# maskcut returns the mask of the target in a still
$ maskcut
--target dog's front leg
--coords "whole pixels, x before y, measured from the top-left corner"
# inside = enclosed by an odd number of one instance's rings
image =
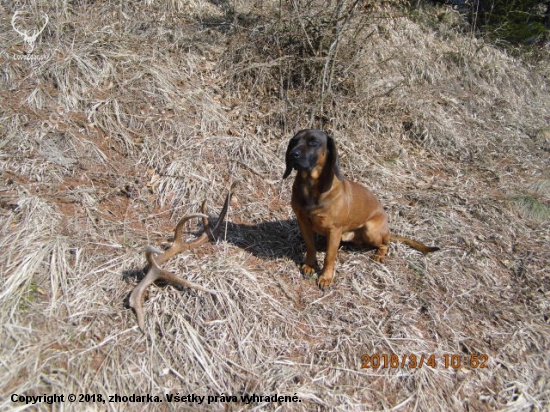
[[[341,241],[342,235],[342,228],[335,228],[328,231],[327,238],[327,249],[324,262],[324,266],[320,277],[318,281],[320,287],[325,288],[331,285],[333,281],[334,273],[334,268],[338,249]]]
[[[318,270],[318,266],[316,256],[316,250],[315,243],[314,232],[309,223],[303,218],[298,218],[298,222],[301,234],[303,238],[306,245],[306,262],[301,267],[301,271],[303,275],[307,276],[311,276]]]

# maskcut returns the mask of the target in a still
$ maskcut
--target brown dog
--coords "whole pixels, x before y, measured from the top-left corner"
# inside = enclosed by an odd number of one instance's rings
[[[373,193],[361,185],[343,178],[339,169],[339,160],[334,140],[321,130],[301,130],[290,140],[286,153],[286,168],[283,179],[288,177],[293,169],[298,170],[293,186],[291,204],[296,215],[300,230],[306,245],[306,263],[300,268],[304,275],[311,275],[318,270],[314,233],[327,237],[327,249],[323,267],[319,280],[319,286],[323,288],[329,286],[333,280],[336,255],[341,241],[349,241],[359,245],[367,245],[377,249],[373,260],[383,262],[390,240],[403,242],[425,254],[440,249],[436,247],[429,247],[414,240],[398,236],[390,236],[387,216],[382,206]]]

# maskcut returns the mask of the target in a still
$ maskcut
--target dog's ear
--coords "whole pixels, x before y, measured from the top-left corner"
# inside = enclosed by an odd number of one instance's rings
[[[322,174],[320,181],[321,181],[321,193],[328,191],[332,186],[334,175],[338,180],[343,180],[339,167],[339,158],[336,146],[334,141],[331,137],[327,135],[327,143],[326,147],[327,153],[327,158]]]
[[[328,156],[327,163],[331,167],[334,174],[339,180],[343,180],[343,177],[340,171],[339,164],[339,158],[337,150],[336,145],[333,138],[327,135],[327,146]]]
[[[285,179],[289,176],[292,171],[292,166],[290,162],[289,161],[289,154],[291,150],[294,146],[298,138],[296,134],[289,142],[285,155],[286,168],[285,171],[283,175],[283,179]]]
[[[287,161],[287,165],[285,171],[283,175],[283,179],[285,179],[289,176],[292,171],[292,167],[289,166]]]

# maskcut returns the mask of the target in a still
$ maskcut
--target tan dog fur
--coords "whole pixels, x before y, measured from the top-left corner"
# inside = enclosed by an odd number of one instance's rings
[[[403,242],[425,254],[440,249],[436,247],[429,247],[414,240],[398,236],[390,236],[387,216],[381,204],[370,190],[357,183],[344,179],[340,173],[338,154],[333,139],[321,130],[301,130],[290,141],[285,155],[286,169],[283,178],[288,177],[294,168],[298,171],[293,185],[291,202],[292,208],[296,215],[299,227],[306,245],[306,261],[301,268],[302,274],[310,276],[318,270],[314,233],[325,236],[327,240],[327,248],[323,268],[318,281],[320,288],[328,287],[333,281],[336,256],[341,241],[348,241],[358,245],[367,245],[377,249],[373,260],[380,262],[384,261],[390,240]]]

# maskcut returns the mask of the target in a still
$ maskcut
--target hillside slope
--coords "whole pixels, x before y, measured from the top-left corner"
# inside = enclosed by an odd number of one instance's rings
[[[144,410],[142,402],[113,396],[158,395],[157,409],[240,410],[324,410],[548,410],[550,395],[550,168],[550,91],[548,62],[527,62],[472,36],[454,11],[444,8],[415,10],[351,8],[352,1],[339,11],[323,2],[186,1],[68,2],[18,2],[0,5],[2,78],[0,114],[0,372],[0,410],[23,406],[17,395],[66,395],[58,410]],[[291,179],[283,181],[284,151],[294,131],[311,127],[328,129],[337,141],[344,175],[373,189],[387,209],[393,232],[440,246],[442,250],[425,258],[404,245],[392,244],[386,265],[372,262],[372,252],[343,247],[338,254],[335,283],[325,292],[299,274],[304,248],[290,205]],[[229,181],[239,181],[220,241],[180,255],[163,267],[218,294],[163,285],[150,287],[145,305],[145,332],[140,331],[127,300],[145,267],[144,247],[169,244],[175,224],[184,214],[198,212],[203,199],[208,199],[208,214],[217,216]],[[170,403],[166,394],[205,396],[200,406],[195,397]],[[102,395],[75,403],[68,402],[68,394]],[[254,395],[291,397],[285,401],[246,397]],[[53,408],[42,400],[37,410]],[[201,230],[190,225],[189,238]]]

